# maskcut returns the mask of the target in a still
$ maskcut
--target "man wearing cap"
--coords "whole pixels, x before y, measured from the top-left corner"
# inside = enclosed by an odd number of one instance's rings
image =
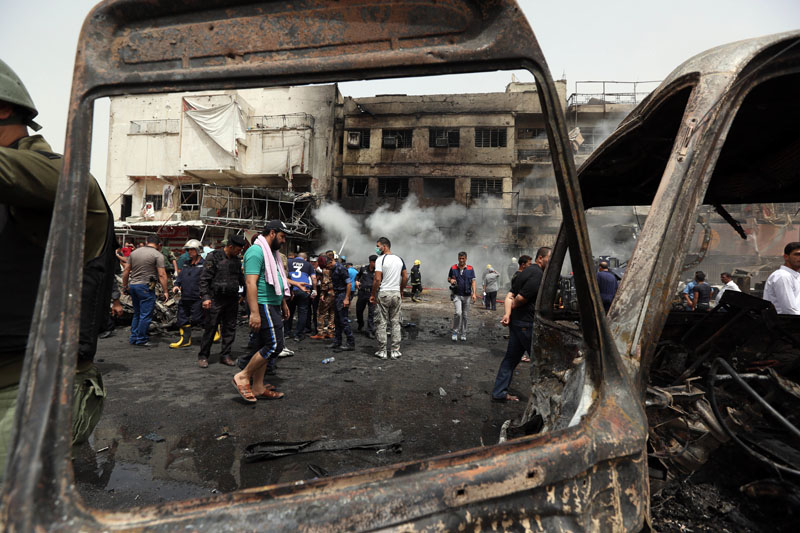
[[[356,310],[356,314],[358,323],[358,331],[362,333],[364,325],[364,310],[368,307],[367,326],[367,330],[365,334],[369,338],[375,338],[375,323],[374,321],[376,304],[370,302],[370,298],[374,279],[377,255],[370,255],[368,259],[370,264],[362,266],[356,277],[356,284],[358,295]]]
[[[222,250],[215,250],[207,255],[199,285],[199,291],[205,316],[204,331],[198,358],[198,367],[207,368],[211,347],[218,327],[221,326],[221,335],[222,341],[220,363],[230,366],[235,364],[231,356],[231,349],[234,341],[239,297],[239,288],[245,285],[241,262],[239,258],[246,241],[242,235],[232,235]]]
[[[173,349],[191,347],[192,331],[192,325],[201,325],[203,321],[203,313],[200,289],[200,282],[204,269],[204,261],[200,254],[202,246],[199,240],[192,239],[187,241],[184,247],[190,258],[178,275],[173,287],[173,294],[181,293],[181,297],[178,303],[177,322],[180,334],[179,340],[168,346]]]
[[[409,280],[412,290],[411,299],[415,302],[419,301],[419,297],[422,291],[422,286],[421,275],[420,271],[421,261],[418,259],[414,261],[414,264],[410,271]]]
[[[4,473],[28,337],[33,318],[62,160],[40,135],[29,136],[28,127],[38,131],[41,127],[33,120],[38,113],[23,83],[9,66],[0,59],[0,245],[7,254],[0,263],[0,277],[5,283],[0,295],[0,480]],[[83,236],[84,263],[81,300],[77,365],[73,391],[73,443],[81,442],[89,436],[99,418],[105,393],[101,377],[93,363],[99,333],[106,321],[117,260],[114,251],[118,247],[113,230],[113,217],[97,182],[91,178],[86,209],[86,224]],[[30,396],[36,391],[26,391]]]
[[[289,297],[289,286],[288,279],[278,252],[286,240],[289,229],[284,223],[278,220],[268,222],[261,234],[247,251],[244,258],[244,269],[248,303],[250,311],[249,325],[256,334],[256,343],[262,347],[248,357],[240,358],[240,365],[245,365],[241,372],[237,373],[233,379],[234,387],[245,402],[254,403],[259,399],[277,399],[283,397],[283,393],[275,391],[271,385],[265,386],[264,377],[269,363],[273,364],[284,348],[283,320],[288,317],[289,312],[285,297]]]

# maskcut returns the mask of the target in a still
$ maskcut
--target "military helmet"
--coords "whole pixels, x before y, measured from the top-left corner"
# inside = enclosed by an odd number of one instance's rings
[[[195,239],[191,239],[184,244],[184,249],[196,249],[198,252],[202,252],[203,248],[202,244],[199,240]]]
[[[5,62],[0,59],[0,101],[12,104],[26,111],[26,116],[22,118],[22,123],[37,131],[41,129],[40,125],[32,120],[39,114],[25,86],[17,75]]]

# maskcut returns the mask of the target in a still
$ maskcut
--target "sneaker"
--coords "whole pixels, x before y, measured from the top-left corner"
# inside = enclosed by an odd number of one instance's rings
[[[289,357],[294,356],[294,351],[287,349],[289,348],[284,348],[277,357]]]
[[[454,332],[451,337],[452,341],[457,342],[458,340],[458,336],[457,332]]]
[[[399,350],[393,350],[391,353],[391,357],[392,359],[396,359],[400,358],[402,354],[401,353]]]
[[[383,350],[378,350],[380,351],[375,352],[375,356],[381,359],[388,359],[387,352]]]
[[[463,342],[465,342],[467,339],[465,334],[462,334],[460,340]]]

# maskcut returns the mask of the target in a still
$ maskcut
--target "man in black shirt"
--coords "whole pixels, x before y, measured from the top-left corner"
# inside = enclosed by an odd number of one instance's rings
[[[508,393],[508,389],[512,379],[514,371],[526,350],[530,350],[532,341],[532,331],[536,299],[543,276],[544,271],[550,259],[550,248],[543,247],[538,250],[533,264],[515,275],[512,282],[511,291],[505,296],[505,311],[501,323],[509,328],[509,340],[506,353],[498,371],[492,397],[493,401],[519,401],[518,397]]]
[[[375,338],[375,322],[374,320],[376,304],[370,304],[369,301],[374,280],[377,255],[369,255],[369,265],[362,266],[356,277],[356,283],[358,291],[358,297],[356,309],[356,313],[358,325],[358,332],[362,331],[365,323],[364,318],[364,310],[368,308],[367,321],[367,327],[366,336],[369,338]]]
[[[692,310],[697,311],[708,312],[710,309],[710,303],[712,290],[709,284],[705,282],[705,275],[702,271],[698,271],[695,275],[696,284],[692,289]]]

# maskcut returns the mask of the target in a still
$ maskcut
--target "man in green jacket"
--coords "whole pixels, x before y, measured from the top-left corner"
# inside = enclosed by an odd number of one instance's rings
[[[4,474],[14,420],[24,358],[38,290],[62,159],[40,135],[29,136],[28,127],[38,131],[41,127],[33,120],[38,113],[25,87],[11,68],[0,59],[0,247],[9,253],[0,264],[0,279],[5,281],[0,297],[0,480]],[[86,260],[83,281],[78,362],[74,392],[73,415],[73,443],[87,439],[99,417],[105,392],[100,375],[92,363],[99,331],[103,326],[109,309],[116,246],[113,229],[113,218],[98,184],[92,179],[87,210],[84,253]]]

